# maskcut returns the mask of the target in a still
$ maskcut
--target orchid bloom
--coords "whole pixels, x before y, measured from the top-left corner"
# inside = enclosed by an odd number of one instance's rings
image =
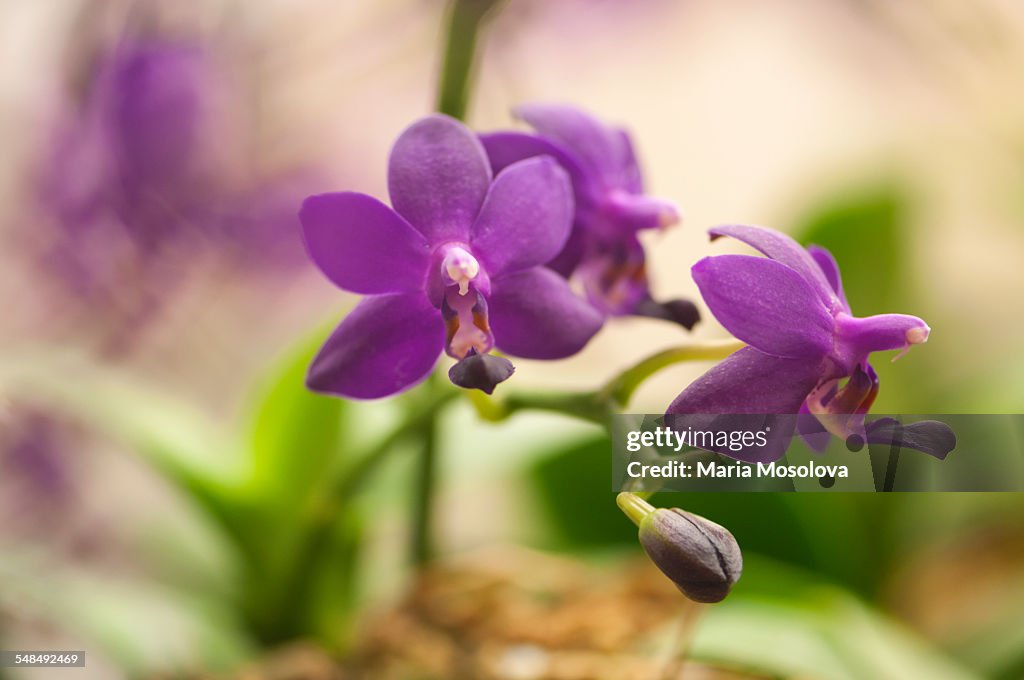
[[[866,441],[871,440],[864,428],[864,417],[878,393],[879,380],[868,359],[873,351],[904,350],[927,341],[931,328],[919,317],[901,314],[887,314],[865,317],[854,317],[844,294],[838,266],[828,250],[815,246],[805,249],[781,232],[754,226],[722,226],[709,231],[713,239],[727,236],[740,240],[767,256],[723,255],[703,258],[692,267],[693,276],[712,314],[729,332],[749,345],[734,353],[687,387],[670,405],[667,414],[804,414],[819,422],[822,428],[844,438],[856,433]],[[791,431],[796,419],[787,419]],[[800,427],[812,434],[815,428]]]
[[[427,377],[442,351],[460,362],[448,373],[455,384],[490,391],[513,372],[509,360],[489,354],[493,347],[522,358],[557,359],[577,353],[602,326],[603,315],[573,293],[564,279],[544,266],[564,247],[571,226],[572,194],[567,173],[551,158],[533,158],[513,164],[494,176],[481,143],[463,124],[439,113],[416,121],[400,135],[391,152],[387,177],[392,208],[370,196],[351,192],[323,194],[306,198],[299,215],[310,258],[332,282],[344,290],[367,295],[334,331],[311,365],[307,381],[311,389],[352,398],[379,398],[405,390]]]
[[[629,135],[625,130],[608,126],[580,110],[569,106],[546,104],[529,104],[516,109],[515,114],[534,128],[537,133],[503,132],[484,134],[481,138],[496,171],[522,159],[545,155],[555,158],[568,172],[572,180],[576,205],[572,235],[562,251],[550,266],[564,276],[578,278],[593,305],[610,315],[639,315],[674,321],[689,329],[700,319],[696,306],[688,300],[674,300],[662,303],[652,299],[647,275],[645,253],[637,234],[644,230],[666,228],[681,221],[679,212],[673,203],[648,196],[644,193],[641,171]]]

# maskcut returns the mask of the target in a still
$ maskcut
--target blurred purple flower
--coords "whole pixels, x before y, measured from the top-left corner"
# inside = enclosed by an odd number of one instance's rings
[[[865,439],[864,417],[878,393],[878,376],[867,360],[872,351],[905,350],[928,339],[930,329],[922,319],[897,313],[855,318],[843,292],[838,266],[828,250],[813,246],[805,250],[791,238],[777,231],[755,226],[723,226],[710,230],[711,237],[731,236],[761,251],[768,259],[743,255],[725,255],[703,258],[692,267],[693,276],[711,312],[726,329],[749,346],[734,353],[686,388],[669,406],[667,414],[798,414],[819,421],[825,429],[843,438],[855,433]],[[792,433],[794,419],[784,419]],[[813,434],[813,427],[800,427]]]
[[[602,315],[572,293],[565,280],[543,266],[562,249],[569,234],[573,199],[566,173],[550,158],[535,158],[512,164],[494,177],[480,141],[462,124],[444,115],[432,115],[415,122],[401,134],[390,153],[388,181],[393,210],[369,195],[349,192],[312,196],[305,201],[299,214],[309,255],[326,276],[342,289],[367,295],[339,325],[313,362],[307,381],[311,389],[354,398],[381,398],[411,387],[428,375],[442,351],[473,366],[452,374],[453,381],[463,386],[488,390],[511,373],[507,360],[487,356],[495,346],[512,355],[537,359],[560,359],[579,351],[602,326]],[[494,370],[480,370],[480,361],[489,362]],[[481,375],[489,381],[479,385],[470,382]]]
[[[164,295],[202,251],[259,271],[303,262],[293,208],[297,196],[289,176],[259,177],[252,172],[250,160],[227,140],[246,133],[230,114],[231,86],[209,49],[197,41],[132,38],[124,39],[99,59],[77,100],[67,103],[41,174],[40,188],[42,208],[54,218],[56,228],[46,252],[48,265],[94,306],[130,288],[160,289]]]
[[[72,468],[68,453],[67,430],[56,419],[34,408],[23,407],[4,414],[0,426],[0,497],[5,501],[3,515],[9,519],[1,529],[29,532],[43,529],[45,524],[60,525],[67,519],[64,514],[75,499]]]
[[[637,233],[643,230],[665,228],[679,222],[680,214],[674,204],[644,195],[641,173],[629,135],[625,130],[607,126],[580,110],[569,106],[548,104],[529,104],[515,109],[516,115],[531,125],[538,133],[500,132],[481,135],[495,172],[525,158],[549,155],[567,169],[573,182],[576,210],[572,235],[562,251],[550,266],[567,278],[575,276],[581,281],[591,303],[609,315],[638,315],[666,319],[691,329],[700,318],[696,306],[688,300],[676,300],[660,303],[652,299],[647,276],[645,254]]]

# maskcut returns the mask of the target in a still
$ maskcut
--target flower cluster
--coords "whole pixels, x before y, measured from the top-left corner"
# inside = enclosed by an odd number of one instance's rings
[[[348,192],[310,196],[301,207],[300,218],[309,255],[330,280],[346,291],[368,295],[336,330],[312,364],[307,382],[312,389],[352,398],[384,397],[409,388],[427,376],[442,351],[458,361],[448,373],[454,384],[490,392],[515,371],[508,359],[490,353],[494,349],[526,359],[559,359],[578,352],[601,327],[607,315],[635,314],[667,319],[691,328],[699,318],[694,304],[684,300],[656,304],[649,293],[643,249],[636,234],[639,230],[665,227],[678,221],[678,211],[671,203],[643,196],[640,172],[626,132],[605,127],[586,114],[568,107],[535,105],[519,112],[543,134],[499,133],[476,136],[456,120],[436,114],[417,121],[400,135],[391,153],[387,175],[392,208],[367,195]],[[568,285],[578,277],[587,297],[579,298]]]
[[[335,330],[312,364],[307,381],[312,389],[353,398],[380,398],[408,388],[428,376],[442,351],[459,361],[449,374],[456,384],[490,391],[513,372],[507,359],[488,355],[494,347],[523,358],[558,359],[577,353],[602,326],[602,314],[572,292],[564,278],[544,267],[563,247],[569,236],[573,204],[568,175],[552,158],[535,158],[512,164],[494,175],[479,139],[456,119],[434,114],[414,123],[400,135],[391,152],[387,177],[392,208],[365,194],[347,192],[318,195],[306,199],[299,214],[310,257],[331,281],[343,289],[367,295]]]
[[[871,352],[906,349],[927,341],[931,328],[919,317],[900,314],[854,317],[844,294],[838,266],[829,251],[815,246],[805,249],[788,236],[763,227],[734,225],[711,229],[711,238],[732,237],[760,251],[766,258],[743,255],[722,255],[703,258],[692,267],[692,275],[714,317],[732,334],[748,344],[688,386],[668,407],[668,418],[690,414],[802,414],[799,418],[780,418],[772,437],[779,446],[747,453],[725,452],[736,457],[756,461],[780,457],[796,425],[813,447],[819,450],[830,432],[845,439],[853,434],[868,440],[864,417],[878,394],[878,376],[868,360]]]
[[[527,157],[549,156],[558,160],[572,178],[576,207],[572,236],[549,266],[565,276],[579,278],[591,303],[609,315],[638,315],[670,320],[690,329],[699,321],[699,312],[691,301],[679,299],[661,303],[653,301],[649,287],[644,250],[639,239],[640,231],[666,228],[680,222],[680,212],[673,203],[644,195],[642,175],[630,136],[626,130],[607,126],[576,108],[562,105],[530,104],[516,108],[516,115],[533,127],[536,133],[500,132],[480,136],[496,170]]]
[[[694,304],[684,300],[656,303],[651,296],[639,232],[675,224],[680,216],[673,204],[646,196],[630,136],[570,106],[532,104],[516,111],[536,132],[497,132],[476,136],[455,119],[432,114],[403,131],[391,153],[388,182],[392,208],[363,193],[336,193],[308,197],[300,212],[307,249],[324,274],[342,289],[367,295],[336,329],[314,361],[307,380],[312,389],[353,398],[383,397],[404,390],[428,376],[442,350],[457,361],[448,372],[453,383],[490,392],[515,371],[510,361],[491,350],[525,358],[559,359],[580,351],[610,315],[645,315],[671,320],[689,328],[699,319]],[[763,460],[781,457],[795,429],[817,450],[831,434],[870,441],[892,433],[889,424],[867,424],[864,417],[878,393],[878,376],[868,360],[873,351],[904,350],[927,341],[931,329],[918,317],[900,314],[854,317],[846,299],[837,264],[829,252],[818,247],[803,248],[787,235],[763,227],[735,225],[711,229],[712,239],[731,236],[767,256],[723,255],[703,258],[691,272],[709,310],[726,329],[746,345],[687,387],[668,407],[667,419],[728,414],[787,414],[772,439],[780,445],[756,452],[726,452],[742,459]],[[945,455],[933,436],[909,436],[934,455]],[[587,298],[576,297],[569,283],[578,280]]]

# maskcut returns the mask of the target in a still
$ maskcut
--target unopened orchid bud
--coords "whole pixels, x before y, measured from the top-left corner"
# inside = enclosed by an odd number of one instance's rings
[[[478,389],[488,394],[492,394],[497,385],[510,377],[515,371],[513,364],[506,358],[489,354],[478,354],[472,351],[467,357],[459,361],[450,368],[448,375],[452,383],[460,387],[471,389]]]
[[[655,508],[638,496],[630,493],[620,493],[617,499],[618,506],[638,525],[640,542],[651,560],[678,588],[689,599],[703,603],[719,602],[727,596],[742,573],[742,555],[736,540],[727,529],[700,516],[678,509]]]
[[[697,307],[693,302],[683,299],[675,299],[664,302],[657,302],[651,298],[637,304],[633,313],[637,315],[669,321],[682,326],[690,331],[700,320],[700,313]]]

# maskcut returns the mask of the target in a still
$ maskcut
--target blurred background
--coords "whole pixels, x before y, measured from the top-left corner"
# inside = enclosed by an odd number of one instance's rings
[[[112,678],[258,667],[269,652],[299,639],[342,658],[359,644],[362,617],[394,606],[409,579],[403,553],[416,440],[405,441],[333,522],[323,564],[296,592],[282,576],[296,526],[315,511],[321,479],[372,449],[416,398],[357,404],[307,395],[300,382],[310,355],[355,299],[332,287],[304,258],[295,213],[305,195],[344,188],[384,197],[388,149],[399,131],[433,106],[447,7],[439,0],[147,3],[7,0],[0,9],[0,310],[0,649],[87,649],[89,666],[76,677]],[[1024,5],[1011,1],[893,3],[875,0],[773,3],[580,0],[508,0],[495,11],[484,32],[467,122],[479,131],[515,127],[509,108],[524,101],[566,101],[631,130],[651,193],[678,202],[685,214],[683,225],[646,241],[656,295],[698,297],[688,267],[704,255],[741,247],[707,241],[706,228],[734,221],[767,225],[834,251],[855,313],[911,312],[931,324],[931,339],[893,364],[880,360],[878,413],[1020,413],[1024,399],[1023,315],[1024,256]],[[1015,494],[733,495],[657,498],[706,516],[732,530],[747,556],[747,571],[731,599],[705,616],[693,644],[696,657],[777,677],[1024,677],[1024,500]],[[599,428],[553,415],[520,414],[501,424],[485,424],[459,399],[438,422],[442,456],[438,533],[444,555],[469,555],[515,544],[606,571],[640,551],[609,490],[610,450]],[[641,357],[691,339],[677,327],[641,318],[611,322],[580,355],[558,363],[516,362],[518,387],[590,390]],[[668,368],[642,387],[631,409],[656,414],[710,363]],[[698,340],[728,337],[709,315],[693,334]],[[0,677],[49,678],[48,670],[0,670]]]

